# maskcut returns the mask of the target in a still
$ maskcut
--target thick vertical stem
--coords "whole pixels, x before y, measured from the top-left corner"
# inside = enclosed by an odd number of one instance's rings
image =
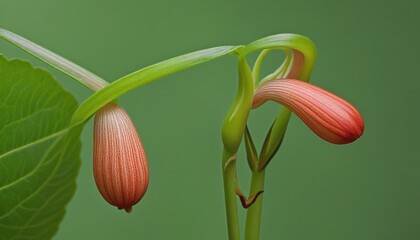
[[[222,138],[224,147],[222,162],[225,198],[229,240],[239,240],[240,236],[236,194],[236,164],[235,157],[244,134],[246,123],[252,103],[254,88],[252,74],[246,59],[242,56],[240,56],[238,62],[238,75],[239,82],[237,95],[225,119],[222,129]]]
[[[258,240],[259,238],[262,207],[263,194],[261,194],[253,204],[249,207],[247,211],[246,222],[245,236],[245,240]],[[250,195],[254,194],[259,191],[262,191],[264,188],[265,174],[265,170],[257,171],[252,174],[252,177],[250,191]]]
[[[223,178],[225,198],[225,202],[228,232],[229,240],[239,240],[240,238],[239,224],[236,194],[236,161],[231,159],[234,157],[235,153],[230,153],[225,150],[223,151],[222,160]]]

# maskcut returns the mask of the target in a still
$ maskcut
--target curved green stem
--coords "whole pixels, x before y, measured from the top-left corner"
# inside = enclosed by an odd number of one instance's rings
[[[292,58],[291,50],[285,47],[277,47],[279,48],[266,49],[262,50],[262,51],[255,62],[252,71],[254,82],[255,87],[257,87],[262,84],[266,81],[272,80],[276,78],[282,78],[288,69],[289,66]],[[280,50],[284,51],[286,55],[284,60],[282,64],[272,73],[266,76],[260,81],[259,78],[260,71],[263,61],[268,54],[274,50]]]
[[[222,160],[224,185],[226,209],[227,221],[229,237],[230,240],[238,240],[240,236],[239,233],[239,228],[236,198],[236,189],[237,185],[236,180],[236,165],[235,161],[231,161],[232,157],[236,156],[238,149],[243,137],[253,98],[254,89],[254,85],[251,71],[247,62],[244,56],[239,55],[238,64],[238,79],[239,77],[238,91],[235,99],[225,119],[222,129],[222,137],[224,148]]]
[[[245,236],[245,240],[259,240],[260,227],[262,208],[263,194],[261,194],[253,204],[248,208],[247,212],[246,221]],[[265,170],[257,171],[253,172],[252,177],[250,191],[250,195],[255,193],[264,189],[265,174]]]
[[[134,89],[174,73],[215,59],[229,54],[236,53],[238,49],[242,48],[242,46],[223,46],[198,51],[186,54],[166,60],[144,68],[123,77],[111,83],[111,84],[90,96],[86,101],[81,104],[74,114],[72,120],[72,124],[88,120],[96,111],[109,102]]]
[[[263,49],[257,58],[254,64],[252,71],[253,78],[254,82],[254,86],[256,86],[258,85],[259,77],[260,72],[263,61],[270,51],[270,50]]]
[[[282,64],[272,73],[268,75],[261,80],[259,82],[258,86],[261,86],[264,82],[272,80],[279,78],[283,78],[286,74],[290,67],[290,63],[292,62],[292,54],[290,50],[288,49],[283,49],[286,55],[286,56]]]
[[[9,42],[17,46],[37,58],[53,67],[78,81],[93,91],[97,91],[107,86],[109,82],[107,82],[98,76],[74,63],[45,48],[9,31],[0,28],[0,37]]]
[[[304,81],[308,81],[314,65],[316,57],[316,48],[314,43],[308,38],[304,36],[296,34],[278,34],[259,39],[245,46],[245,48],[241,49],[241,54],[246,55],[254,51],[268,49],[284,48],[288,48],[296,50],[302,53],[304,56],[305,61],[304,62],[299,79]]]

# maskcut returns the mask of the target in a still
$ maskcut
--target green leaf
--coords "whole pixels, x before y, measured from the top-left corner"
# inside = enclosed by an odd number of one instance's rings
[[[103,106],[129,91],[156,80],[174,73],[229,54],[237,52],[242,46],[221,46],[189,53],[163,61],[139,70],[113,82],[111,84],[90,96],[77,110],[73,116],[72,123],[78,123],[86,121],[91,116],[99,109]]]
[[[9,61],[0,55],[0,188],[0,239],[50,239],[57,231],[59,224],[65,213],[65,207],[76,190],[75,181],[80,162],[79,158],[81,146],[79,136],[83,125],[75,125],[70,128],[68,127],[73,113],[77,107],[77,103],[72,95],[63,90],[46,71],[33,68],[29,63],[18,60]]]
[[[260,153],[258,170],[264,170],[265,168],[278,151],[283,141],[287,126],[291,115],[291,111],[286,108],[283,108],[273,123],[268,132],[265,139]]]
[[[247,158],[250,169],[254,172],[258,170],[258,156],[251,134],[247,125],[244,132],[245,146]]]
[[[0,37],[9,42],[13,44],[37,58],[78,81],[90,89],[96,91],[108,85],[107,82],[91,72],[64,58],[53,52],[43,47],[20,36],[12,32],[0,28]]]

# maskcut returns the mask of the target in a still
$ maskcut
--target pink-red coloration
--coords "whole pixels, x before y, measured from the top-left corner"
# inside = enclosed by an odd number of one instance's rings
[[[299,79],[299,74],[301,71],[304,61],[304,56],[300,51],[294,50],[293,51],[293,60],[291,66],[291,67],[285,78],[292,79]]]
[[[265,102],[271,100],[279,103],[288,108],[298,116],[313,132],[326,141],[337,144],[343,144],[353,142],[363,134],[364,128],[364,123],[360,114],[351,104],[335,95],[325,90],[308,83],[302,81],[289,79],[279,79],[266,82],[257,89],[254,95],[253,108],[257,108]]]
[[[93,166],[95,182],[101,194],[107,202],[121,209],[125,209],[128,213],[131,211],[133,205],[140,201],[147,189],[148,185],[148,168],[145,153],[135,127],[125,110],[116,104],[110,103],[99,110],[96,114],[94,124],[94,147]]]

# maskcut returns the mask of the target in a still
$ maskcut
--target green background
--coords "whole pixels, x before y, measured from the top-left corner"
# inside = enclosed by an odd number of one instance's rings
[[[10,1],[0,0],[0,27],[15,32],[72,60],[110,81],[148,65],[181,54],[213,46],[245,44],[265,36],[286,32],[303,34],[312,39],[318,47],[318,59],[312,78],[312,82],[352,102],[365,118],[365,135],[353,144],[340,146],[327,143],[317,137],[297,118],[293,115],[283,146],[267,171],[261,239],[420,239],[420,154],[419,99],[420,81],[414,73],[420,67],[418,62],[420,37],[418,7],[415,1],[194,1],[56,1],[50,0],[28,1],[16,0]],[[131,92],[120,98],[120,103],[130,114],[137,127],[148,155],[151,181],[146,196],[129,215],[110,206],[101,198],[94,184],[92,173],[92,120],[83,131],[82,165],[78,179],[78,189],[68,208],[68,212],[55,239],[227,239],[221,175],[221,124],[236,92],[236,60],[232,55],[223,58],[168,77]],[[63,87],[74,94],[80,102],[89,97],[89,90],[6,42],[0,41],[0,52],[11,58],[27,59],[37,66],[47,68],[56,76]],[[274,104],[268,104],[251,114],[250,127],[259,146],[279,107]],[[243,152],[241,152],[239,177],[244,190],[248,189],[249,174]],[[266,73],[281,62],[280,54],[271,57],[265,68]]]

